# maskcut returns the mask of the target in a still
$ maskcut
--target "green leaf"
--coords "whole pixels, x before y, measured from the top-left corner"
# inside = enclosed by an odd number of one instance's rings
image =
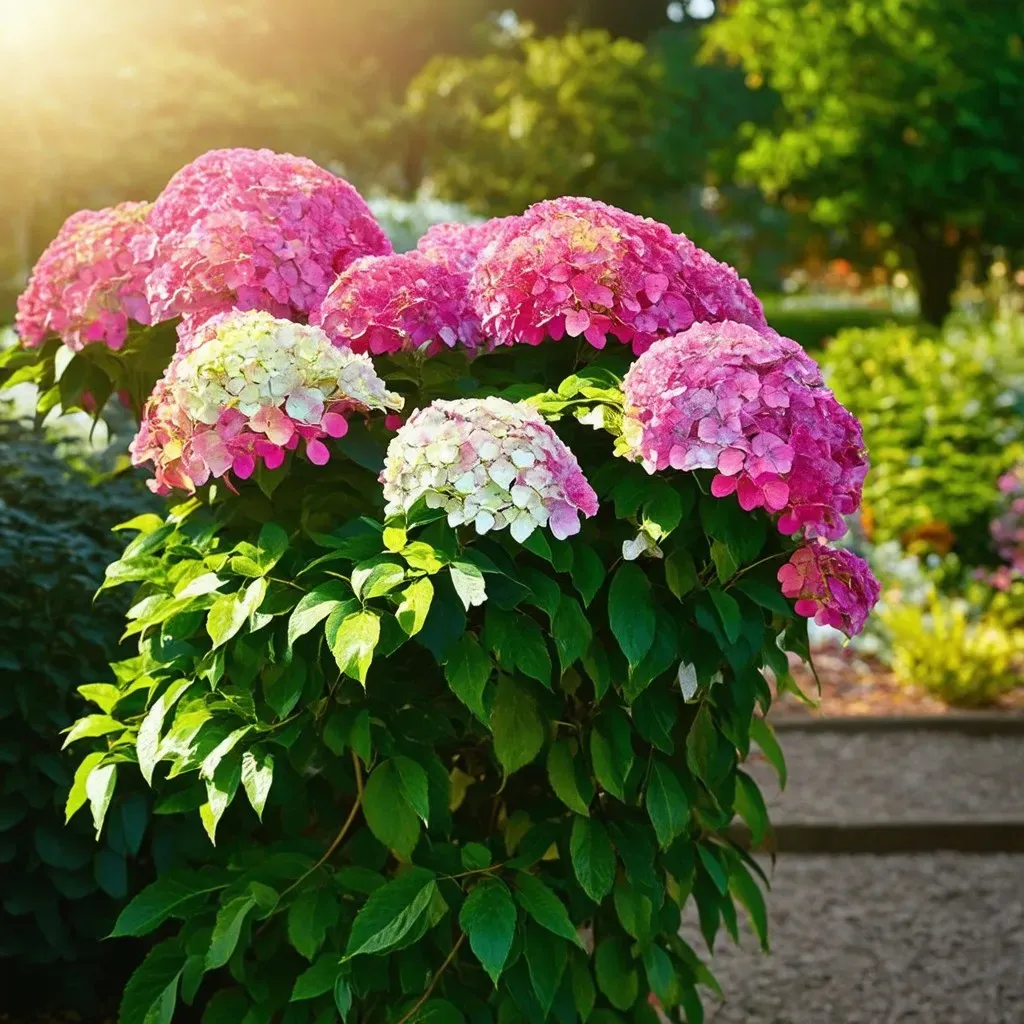
[[[602,586],[605,576],[605,568],[600,558],[594,549],[586,544],[574,544],[574,560],[571,572],[572,583],[582,597],[585,606],[589,606]]]
[[[592,627],[578,602],[573,598],[563,595],[556,615],[552,623],[552,632],[558,654],[562,675],[576,661],[586,653],[593,635]]]
[[[736,812],[746,823],[750,830],[753,846],[759,846],[768,832],[770,825],[767,809],[761,792],[755,781],[743,771],[736,771],[736,787],[734,804]]]
[[[252,730],[252,725],[246,725],[232,731],[211,750],[202,761],[199,773],[201,779],[212,779],[223,758]]]
[[[200,819],[212,844],[216,844],[216,831],[220,820],[236,794],[241,775],[240,759],[231,758],[230,762],[226,761],[219,765],[212,779],[206,780],[207,800],[200,808]]]
[[[793,610],[791,605],[778,589],[757,579],[746,576],[734,583],[735,588],[743,593],[758,605],[768,610],[789,618],[793,617]]]
[[[558,582],[542,571],[531,566],[527,566],[520,571],[520,582],[527,587],[529,592],[525,599],[529,603],[545,612],[548,617],[549,622],[553,620],[558,611],[562,596],[561,589]]]
[[[548,777],[555,795],[570,809],[583,816],[589,816],[589,806],[594,796],[594,788],[581,763],[577,761],[575,754],[575,742],[563,738],[555,741],[549,750],[547,761]]]
[[[429,824],[428,776],[424,768],[413,759],[402,755],[396,755],[392,762],[399,779],[401,793],[407,804],[425,824]]]
[[[77,691],[84,699],[99,706],[101,711],[108,715],[121,696],[121,692],[118,686],[108,683],[95,683],[91,684],[85,684],[77,687]]]
[[[489,718],[483,698],[485,688],[492,670],[491,659],[480,645],[475,635],[471,633],[464,633],[450,650],[445,665],[445,678],[451,690],[473,713],[483,723],[487,725]]]
[[[720,541],[713,541],[710,548],[711,557],[715,567],[718,580],[723,584],[731,578],[739,568],[739,564],[728,546]]]
[[[236,949],[245,918],[256,905],[256,901],[250,893],[236,897],[222,905],[218,911],[205,961],[206,970],[212,970],[227,964]]]
[[[176,939],[169,939],[152,948],[128,981],[123,992],[119,1013],[119,1024],[171,1024],[174,1014],[178,981],[185,964],[186,956]]]
[[[327,636],[330,647],[340,671],[361,683],[365,686],[367,673],[372,662],[375,649],[380,637],[380,621],[378,613],[368,610],[363,610],[346,616],[339,621],[335,632],[328,631]]]
[[[663,1005],[673,1005],[678,999],[678,980],[671,960],[667,953],[657,945],[650,945],[643,954],[643,962],[648,983],[651,990]]]
[[[472,950],[496,986],[508,957],[515,932],[517,913],[512,897],[504,883],[496,879],[487,879],[473,888],[463,905],[459,918],[460,926],[467,936]]]
[[[646,941],[650,934],[653,908],[651,901],[631,886],[623,877],[615,882],[613,898],[617,916],[625,931],[633,938],[641,942]]]
[[[159,755],[160,735],[167,712],[191,686],[192,680],[182,679],[174,682],[152,703],[139,729],[136,740],[136,749],[140,771],[148,785],[152,785],[152,777]]]
[[[407,533],[404,528],[391,526],[384,529],[382,536],[383,543],[386,549],[394,553],[400,553],[407,543]]]
[[[682,547],[672,552],[665,561],[666,583],[673,594],[681,600],[697,586],[699,581],[698,573],[693,559],[689,552]]]
[[[264,524],[261,528],[257,542],[257,546],[259,550],[259,563],[265,574],[270,571],[282,557],[289,545],[289,538],[287,533],[280,525],[271,522]]]
[[[767,527],[765,518],[761,515],[745,512],[739,505],[735,497],[719,499],[706,495],[700,501],[700,519],[705,530],[713,539],[728,545],[733,557],[742,565],[754,560],[760,552],[765,542]]]
[[[672,767],[657,759],[653,759],[645,796],[646,807],[660,845],[663,850],[668,848],[677,837],[685,830],[689,816],[688,802],[684,789]]]
[[[717,611],[722,623],[725,634],[730,643],[735,643],[739,637],[742,626],[742,613],[739,605],[733,597],[716,587],[709,587],[708,594]]]
[[[294,1002],[312,999],[334,990],[335,983],[342,969],[337,953],[323,953],[315,963],[300,974],[296,980],[289,1001]]]
[[[471,842],[462,847],[460,858],[461,864],[466,871],[477,871],[490,866],[493,861],[492,855],[489,849],[481,843]]]
[[[589,897],[596,903],[601,903],[611,891],[614,883],[616,859],[611,842],[601,822],[586,817],[575,817],[570,840],[570,853],[576,878]]]
[[[570,957],[571,986],[574,1004],[582,1022],[586,1022],[593,1011],[596,1000],[596,990],[590,970],[588,960],[578,951],[574,951]]]
[[[149,934],[170,917],[187,917],[210,894],[226,887],[226,883],[215,876],[209,877],[196,872],[179,870],[167,874],[152,883],[135,896],[121,912],[111,933],[111,937],[135,936],[140,937]]]
[[[644,502],[641,526],[656,541],[662,540],[678,527],[684,515],[683,501],[681,495],[666,481],[658,479],[651,484],[656,482],[662,485]]]
[[[515,898],[526,913],[541,926],[553,934],[566,939],[583,948],[582,943],[564,905],[550,888],[539,879],[525,872],[517,872],[515,880]]]
[[[598,945],[594,957],[596,979],[598,987],[614,1008],[624,1012],[632,1008],[639,994],[639,977],[635,963],[631,958],[628,944],[622,937],[617,936],[607,938]]]
[[[91,810],[97,840],[102,832],[103,823],[116,785],[116,764],[108,764],[95,767],[90,773],[85,782],[85,789]]]
[[[100,737],[125,728],[124,724],[108,715],[92,714],[77,720],[70,728],[62,746],[62,750],[79,739]]]
[[[381,953],[397,947],[419,922],[438,891],[434,874],[425,868],[412,868],[391,882],[372,893],[354,920],[345,955],[346,959],[362,954]]]
[[[327,930],[338,919],[338,905],[336,900],[328,890],[318,887],[304,892],[288,909],[286,926],[288,939],[293,948],[309,961],[313,961],[325,941]]]
[[[265,579],[259,578],[252,581],[243,591],[219,596],[209,610],[206,624],[207,632],[213,642],[214,649],[221,646],[236,635],[250,616],[261,604],[266,592],[267,583]]]
[[[567,948],[565,940],[557,936],[533,922],[529,922],[524,929],[524,953],[534,994],[544,1016],[548,1016],[567,964]]]
[[[697,844],[697,852],[701,863],[706,870],[720,894],[724,896],[728,890],[728,878],[717,857],[709,846],[702,842]]]
[[[610,708],[600,714],[595,721],[590,737],[591,760],[597,780],[604,789],[620,800],[625,800],[625,783],[633,764],[632,729],[629,720],[619,708]]]
[[[447,557],[442,551],[423,541],[413,541],[405,546],[401,554],[411,568],[433,575],[441,570],[448,561]]]
[[[758,715],[751,720],[750,729],[750,738],[755,742],[771,765],[775,768],[779,779],[780,789],[784,789],[787,782],[787,768],[783,753],[773,730],[768,721]]]
[[[405,578],[405,569],[397,563],[378,556],[356,566],[351,572],[351,585],[356,597],[364,601],[383,596],[400,586]]]
[[[732,765],[732,755],[730,745],[721,735],[715,725],[708,703],[704,701],[700,706],[687,734],[687,762],[692,772],[713,790],[728,773]]]
[[[450,567],[451,579],[455,589],[467,612],[473,607],[482,605],[486,599],[486,591],[483,573],[477,566],[470,562],[464,561],[456,561]]]
[[[377,766],[368,779],[364,793],[363,810],[367,825],[379,841],[394,851],[402,860],[408,860],[419,839],[420,825],[416,812],[412,809],[404,794],[402,779],[393,761],[387,760]]]
[[[311,591],[303,595],[289,617],[287,630],[288,644],[290,648],[298,638],[308,633],[345,601],[351,602],[351,589],[341,580],[330,580],[317,586]],[[356,605],[352,602],[351,611],[355,610]]]
[[[746,909],[752,925],[759,939],[762,950],[766,953],[770,952],[767,909],[763,893],[755,880],[737,858],[731,868],[729,876],[729,889]]]
[[[336,1007],[342,1020],[343,1024],[346,1024],[348,1017],[353,1005],[353,995],[350,983],[348,977],[342,973],[336,980],[333,993]]]
[[[650,648],[654,640],[656,624],[653,599],[649,580],[641,568],[633,563],[625,563],[616,571],[609,589],[608,602],[609,625],[630,665],[638,664]]]
[[[105,751],[97,751],[88,754],[78,766],[75,773],[73,783],[68,795],[65,807],[65,824],[69,821],[74,814],[86,803],[88,796],[86,789],[86,782],[92,771],[105,757]]]
[[[545,725],[533,696],[522,684],[510,676],[502,676],[499,680],[490,719],[495,753],[506,774],[510,775],[531,762],[541,750],[545,736]]]
[[[271,754],[256,749],[243,752],[241,766],[241,781],[250,803],[261,822],[264,808],[272,785],[274,768],[274,760]]]
[[[434,594],[434,588],[432,583],[428,578],[424,577],[409,584],[402,593],[402,599],[395,613],[400,626],[407,635],[412,636],[418,633],[423,627],[430,609]]]
[[[550,689],[552,665],[548,648],[538,624],[530,617],[521,614],[518,619],[515,642],[514,664],[523,675],[536,680]]]

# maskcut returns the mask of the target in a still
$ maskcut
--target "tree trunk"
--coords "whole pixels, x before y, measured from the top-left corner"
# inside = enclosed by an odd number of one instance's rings
[[[952,309],[952,295],[958,283],[963,247],[961,242],[951,245],[942,239],[940,233],[936,232],[939,237],[918,237],[912,244],[916,265],[921,317],[931,324],[940,325]]]

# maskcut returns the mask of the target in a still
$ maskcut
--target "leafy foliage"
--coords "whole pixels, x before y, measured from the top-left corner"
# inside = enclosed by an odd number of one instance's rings
[[[537,398],[599,492],[602,507],[575,538],[559,542],[537,532],[522,546],[508,535],[452,528],[423,506],[385,522],[375,479],[384,437],[375,423],[359,439],[360,462],[339,458],[322,467],[294,462],[286,486],[243,480],[237,497],[215,486],[160,516],[136,518],[132,543],[107,570],[103,588],[135,587],[128,628],[139,652],[115,665],[116,691],[68,735],[99,747],[81,763],[82,805],[107,829],[138,769],[152,782],[158,815],[203,826],[211,842],[203,868],[163,875],[128,904],[114,928],[115,935],[164,935],[126,989],[121,1021],[170,1020],[181,1004],[205,1005],[207,1017],[284,1014],[289,1021],[325,1020],[357,1012],[361,1021],[499,1020],[645,1013],[648,996],[697,1014],[699,986],[716,984],[700,955],[677,935],[683,907],[695,901],[709,949],[722,928],[735,937],[738,904],[768,942],[756,866],[723,832],[738,813],[761,835],[768,823],[756,785],[738,769],[754,742],[784,771],[781,754],[762,715],[771,700],[763,669],[787,675],[779,644],[796,645],[805,627],[778,593],[773,576],[792,544],[730,498],[706,508],[707,473],[649,476],[641,467],[610,458],[612,440],[562,414],[616,401],[614,370],[579,368],[566,389]],[[494,394],[525,379],[557,379],[573,369],[573,350],[550,346],[467,362],[460,352],[428,360],[377,361],[419,406],[432,389]],[[622,562],[623,545],[645,530],[662,557]],[[602,381],[580,397],[580,372]]]
[[[828,346],[822,368],[838,397],[861,421],[873,468],[865,484],[865,517],[873,537],[881,541],[898,537],[907,545],[948,546],[950,530],[959,552],[970,565],[986,561],[991,545],[988,525],[1000,496],[995,482],[1018,458],[1024,438],[1024,336],[1018,323],[1007,321],[985,327],[952,325],[937,339],[907,326],[844,331]]]
[[[0,970],[18,973],[22,983],[8,988],[11,1010],[23,993],[31,996],[36,1011],[49,999],[70,998],[68,988],[76,983],[53,966],[60,961],[81,960],[88,968],[77,974],[80,984],[91,973],[105,975],[105,984],[88,984],[72,998],[82,1008],[116,984],[132,959],[123,952],[109,963],[110,947],[97,948],[129,890],[150,876],[140,861],[171,853],[167,834],[158,839],[141,786],[129,787],[109,817],[101,844],[93,845],[93,823],[83,817],[64,829],[64,801],[86,800],[83,778],[60,754],[60,732],[86,710],[86,697],[102,709],[80,733],[98,736],[104,713],[119,693],[107,665],[116,653],[125,604],[108,595],[89,605],[105,564],[122,546],[109,528],[152,502],[136,480],[112,480],[100,487],[89,486],[30,425],[7,418],[0,423],[0,776],[0,902]],[[81,460],[83,454],[72,447],[67,456]],[[100,754],[88,754],[87,763],[96,765]],[[82,747],[94,747],[95,740],[82,740]]]

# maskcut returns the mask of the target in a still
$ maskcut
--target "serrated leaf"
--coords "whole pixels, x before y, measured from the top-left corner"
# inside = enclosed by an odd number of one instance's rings
[[[608,598],[608,609],[609,625],[630,665],[638,664],[650,648],[654,640],[656,624],[653,599],[649,580],[641,568],[633,563],[624,563],[617,570],[611,582]]]
[[[153,947],[125,985],[119,1012],[119,1024],[171,1024],[174,1014],[178,981],[185,964],[186,956],[176,939],[169,939]]]
[[[510,775],[531,762],[541,750],[545,736],[545,727],[534,697],[523,685],[510,676],[502,676],[499,681],[490,718],[490,726],[494,739],[494,751],[506,774]]]
[[[361,683],[365,686],[367,674],[373,659],[373,654],[380,637],[380,621],[378,613],[368,610],[363,610],[348,615],[341,619],[332,635],[329,631],[327,638],[333,655],[340,671]]]
[[[509,954],[515,932],[517,913],[512,897],[504,883],[496,879],[488,879],[473,888],[462,907],[459,919],[460,926],[467,936],[472,950],[496,987]]]
[[[383,596],[400,586],[405,578],[405,571],[403,567],[392,561],[378,557],[354,567],[351,574],[351,585],[356,597],[363,601]]]
[[[589,818],[575,817],[570,840],[570,852],[575,875],[582,888],[594,902],[601,903],[611,891],[614,883],[616,861],[612,844],[601,822]]]
[[[524,954],[534,994],[541,1011],[547,1018],[566,967],[567,959],[567,942],[534,922],[528,922],[524,930]]]
[[[425,769],[413,759],[402,755],[396,755],[392,761],[400,782],[400,791],[407,804],[425,824],[429,824],[429,811],[428,778]]]
[[[552,634],[559,657],[560,668],[563,675],[569,667],[586,653],[593,635],[593,631],[589,621],[577,601],[563,594],[552,624]]]
[[[490,658],[480,645],[473,633],[464,633],[451,648],[444,668],[446,681],[452,691],[473,713],[483,723],[487,725],[489,718],[483,699],[484,691],[493,667]]]
[[[562,738],[553,743],[548,753],[547,764],[548,777],[555,795],[570,809],[583,816],[589,816],[589,806],[594,796],[594,788],[582,765],[575,756],[572,741]]]
[[[236,949],[245,918],[256,905],[256,901],[250,893],[232,899],[220,907],[216,917],[210,942],[206,955],[205,964],[207,971],[219,968],[228,962]]]
[[[85,784],[85,789],[91,810],[97,840],[101,834],[104,821],[116,784],[116,763],[94,767],[86,779]]]
[[[215,845],[217,828],[224,813],[234,798],[240,783],[241,773],[240,759],[232,758],[230,760],[221,762],[211,779],[206,780],[207,800],[200,808],[200,819],[211,843]]]
[[[482,605],[486,600],[486,590],[483,572],[474,564],[467,561],[457,561],[452,563],[449,570],[454,588],[467,612],[473,607]]]
[[[82,738],[93,738],[109,734],[124,729],[124,724],[108,715],[92,714],[77,720],[68,731],[62,747],[63,750],[72,743]]]
[[[415,581],[406,587],[402,593],[402,599],[395,613],[400,626],[407,635],[412,636],[417,634],[423,627],[430,609],[434,593],[434,588],[432,583],[428,578],[424,577]]]
[[[355,918],[346,948],[345,959],[362,954],[381,953],[398,946],[417,924],[438,892],[434,874],[417,866],[371,894]]]
[[[191,679],[181,679],[172,683],[151,705],[139,729],[136,739],[136,749],[140,771],[148,784],[152,786],[152,775],[159,757],[160,735],[167,712],[191,686]]]
[[[178,870],[159,878],[137,894],[121,912],[111,933],[111,937],[135,936],[140,937],[149,934],[170,917],[183,917],[192,911],[205,896],[226,887],[226,882],[194,872]]]
[[[288,909],[286,927],[289,942],[297,952],[309,961],[313,961],[323,945],[329,927],[338,919],[338,905],[336,900],[327,889],[319,887],[304,892]],[[334,957],[336,965],[339,958]]]
[[[295,981],[290,998],[291,1003],[315,998],[329,992],[333,992],[336,981],[342,969],[337,953],[323,953],[315,963],[300,974]]]
[[[330,580],[317,586],[311,591],[303,595],[289,617],[287,632],[289,648],[298,638],[309,632],[325,619],[346,600],[352,603],[349,611],[354,611],[356,606],[351,597],[351,589],[341,580]]]
[[[247,750],[242,754],[241,771],[241,781],[249,801],[261,822],[264,808],[273,782],[274,762],[273,756],[265,751]]]
[[[363,811],[368,826],[379,841],[394,851],[404,860],[409,858],[418,841],[420,832],[419,820],[416,813],[410,806],[404,795],[401,777],[393,761],[388,760],[379,764],[370,775],[366,785],[363,802]]]
[[[571,574],[572,583],[582,597],[585,606],[589,606],[604,582],[605,574],[605,568],[600,558],[594,549],[586,544],[574,544],[574,558]]]
[[[684,789],[673,768],[656,758],[652,763],[645,795],[645,804],[660,845],[663,850],[668,848],[677,837],[685,830],[689,816],[689,805]]]
[[[608,792],[620,800],[625,800],[625,783],[633,763],[632,728],[628,719],[619,708],[611,708],[602,713],[595,721],[590,737],[591,759],[598,782]]]
[[[583,948],[575,927],[572,924],[565,906],[552,890],[539,879],[525,872],[517,872],[515,879],[515,898],[526,913],[543,928]]]

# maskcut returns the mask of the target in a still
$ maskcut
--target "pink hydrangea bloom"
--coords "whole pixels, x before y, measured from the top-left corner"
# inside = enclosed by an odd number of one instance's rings
[[[321,329],[275,318],[265,311],[234,311],[213,316],[197,329],[197,336],[186,338],[147,402],[139,431],[131,445],[133,464],[154,463],[156,479],[149,484],[159,494],[176,488],[192,492],[212,478],[248,478],[260,461],[269,469],[279,468],[288,452],[302,444],[308,460],[320,466],[330,459],[324,437],[343,437],[348,428],[346,417],[353,412],[402,408],[402,398],[387,391],[368,357],[332,345]]]
[[[1005,496],[1005,505],[1001,513],[991,524],[991,532],[999,555],[1007,564],[1007,570],[995,578],[1003,580],[1000,589],[1006,589],[1006,579],[1024,576],[1024,466],[1019,466],[1000,477],[999,489]]]
[[[18,299],[15,327],[25,346],[37,347],[50,335],[58,335],[65,345],[76,351],[93,342],[102,342],[116,350],[124,344],[129,321],[147,324],[152,322],[144,287],[156,249],[157,237],[149,223],[151,204],[130,202],[98,211],[84,210],[71,215],[36,263],[25,291]]]
[[[784,596],[796,600],[795,609],[797,613],[808,618],[813,617],[818,624],[831,626],[842,631],[851,637],[861,632],[869,614],[877,602],[880,594],[880,586],[865,560],[847,550],[831,548],[821,543],[812,543],[797,549],[786,564],[779,569],[778,577]]]
[[[677,333],[702,318],[733,319],[764,327],[763,311],[747,285],[730,270],[663,225],[590,199],[566,197],[537,204],[501,226],[479,258],[470,281],[470,297],[482,321],[484,332],[498,344],[539,344],[542,340],[583,337],[596,348],[604,348],[609,333],[642,354],[656,339]]]
[[[470,274],[474,268],[481,254],[491,243],[518,218],[494,218],[478,224],[450,222],[433,225],[423,234],[416,249],[433,262],[438,263],[452,271]]]
[[[355,351],[376,354],[404,351],[419,351],[431,354],[458,344],[474,349],[481,340],[479,321],[469,308],[466,292],[467,275],[431,261],[418,252],[381,256],[369,256],[358,259],[341,274],[309,321],[322,327],[335,343],[349,346]]]
[[[522,544],[537,528],[547,526],[559,540],[580,532],[579,514],[589,517],[597,514],[597,497],[580,468],[576,458],[531,405],[494,398],[437,401],[409,417],[389,446],[381,479],[388,516],[405,513],[423,496],[429,507],[445,509],[450,526],[472,523],[479,534],[508,527],[513,537]]]
[[[716,471],[710,489],[717,498],[735,493],[741,506],[747,511],[761,507],[778,516],[779,531],[788,535],[803,529],[807,537],[839,538],[847,530],[843,517],[857,510],[868,465],[860,426],[824,385],[818,366],[797,344],[772,332],[726,321],[719,324],[697,324],[680,335],[657,342],[631,366],[623,382],[626,412],[623,431],[630,455],[641,460],[648,471],[709,469]]]
[[[391,253],[391,245],[363,199],[351,185],[306,159],[265,150],[212,150],[177,172],[153,205],[152,222],[161,237],[157,263],[148,283],[148,298],[157,320],[182,315],[197,323],[215,313],[233,308],[266,310],[277,316],[304,321],[320,304],[335,276],[361,255]]]

